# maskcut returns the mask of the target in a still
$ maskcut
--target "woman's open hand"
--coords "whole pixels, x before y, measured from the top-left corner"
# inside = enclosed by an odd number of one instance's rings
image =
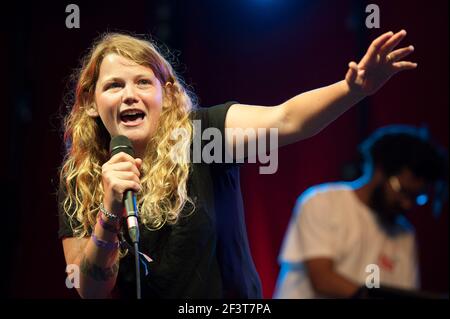
[[[351,90],[356,93],[366,95],[372,95],[380,88],[395,74],[401,71],[417,68],[417,64],[409,61],[402,61],[402,59],[414,51],[414,47],[410,46],[394,50],[406,35],[406,30],[401,30],[395,34],[391,31],[380,36],[372,42],[364,56],[358,64],[353,61],[349,63],[349,69],[346,74],[345,78]]]

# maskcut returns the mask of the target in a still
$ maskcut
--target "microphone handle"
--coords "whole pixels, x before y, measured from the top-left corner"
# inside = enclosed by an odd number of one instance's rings
[[[141,286],[140,279],[141,281],[140,272],[139,249],[138,245],[139,241],[139,230],[137,216],[137,211],[136,198],[132,190],[126,190],[124,204],[127,214],[127,221],[129,237],[133,243],[134,249],[135,258],[136,276],[136,295],[137,299],[141,299]]]
[[[127,214],[127,223],[129,235],[132,242],[135,243],[139,242],[139,230],[137,216],[137,211],[136,198],[132,190],[127,190],[125,193],[125,197],[124,204]]]

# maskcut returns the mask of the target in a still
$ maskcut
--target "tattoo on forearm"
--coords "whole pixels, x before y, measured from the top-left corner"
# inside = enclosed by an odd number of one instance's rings
[[[80,265],[80,269],[82,273],[88,276],[97,281],[107,281],[113,277],[118,273],[119,267],[119,262],[114,263],[111,267],[103,268],[96,265],[88,261],[88,260],[85,255],[84,257],[83,255]]]

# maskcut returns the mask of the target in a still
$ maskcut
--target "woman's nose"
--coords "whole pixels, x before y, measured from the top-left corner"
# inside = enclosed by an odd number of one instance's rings
[[[133,87],[129,85],[126,85],[124,90],[123,97],[123,103],[130,105],[136,103],[138,100],[137,95]]]

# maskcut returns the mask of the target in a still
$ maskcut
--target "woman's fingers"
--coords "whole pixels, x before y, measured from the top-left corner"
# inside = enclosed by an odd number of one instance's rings
[[[363,57],[363,62],[365,63],[369,61],[374,61],[379,53],[379,52],[383,45],[393,37],[393,32],[391,31],[386,33],[385,33],[380,36],[373,41],[372,41],[371,45],[370,45],[366,55],[364,59]]]
[[[130,155],[123,152],[119,152],[119,153],[112,156],[108,162],[109,163],[116,163],[128,161],[131,162],[135,162],[135,159],[131,156]]]
[[[402,59],[410,54],[414,51],[414,47],[412,45],[410,46],[396,50],[388,54],[386,58],[388,62],[392,62],[393,63],[398,61]]]
[[[357,64],[353,61],[351,62],[350,62],[348,66],[349,68],[345,77],[348,83],[354,83],[357,77],[358,73],[358,68]]]
[[[405,70],[409,70],[414,69],[417,67],[417,63],[415,63],[408,61],[401,61],[393,63],[394,68],[397,72]]]
[[[140,192],[141,188],[140,184],[135,181],[131,180],[127,180],[115,179],[111,181],[111,189],[116,192],[122,196],[124,192],[128,190],[132,190],[136,192]]]
[[[114,171],[129,171],[134,173],[139,176],[140,176],[140,172],[137,166],[137,165],[134,164],[130,162],[119,162],[121,163],[117,163],[111,164],[110,163],[109,168]]]
[[[103,183],[105,191],[110,193],[110,197],[109,195],[108,198],[116,198],[120,200],[123,194],[127,189],[131,189],[136,192],[140,192],[142,187],[141,188],[140,180],[138,176],[132,172],[122,171],[111,171],[109,172],[105,172],[103,176]]]
[[[380,56],[383,57],[387,56],[404,38],[406,36],[406,32],[405,30],[401,30],[395,34],[383,44],[379,51]]]
[[[122,152],[115,155],[107,162],[102,167],[102,174],[103,184],[105,191],[105,197],[110,199],[114,198],[120,202],[124,193],[128,188],[136,192],[141,192],[140,177],[140,173],[139,169],[142,164],[142,159],[135,159],[131,156]]]
[[[119,153],[114,155],[108,162],[109,163],[114,163],[127,162],[131,162],[137,165],[139,169],[142,164],[142,159],[138,158],[134,158],[128,154],[124,153],[125,152],[121,152]]]
[[[121,180],[124,180],[133,181],[139,184],[140,182],[140,180],[138,176],[132,172],[114,172],[114,178]]]
[[[142,159],[138,158],[136,158],[135,161],[135,163],[138,169],[140,169],[142,165]]]

